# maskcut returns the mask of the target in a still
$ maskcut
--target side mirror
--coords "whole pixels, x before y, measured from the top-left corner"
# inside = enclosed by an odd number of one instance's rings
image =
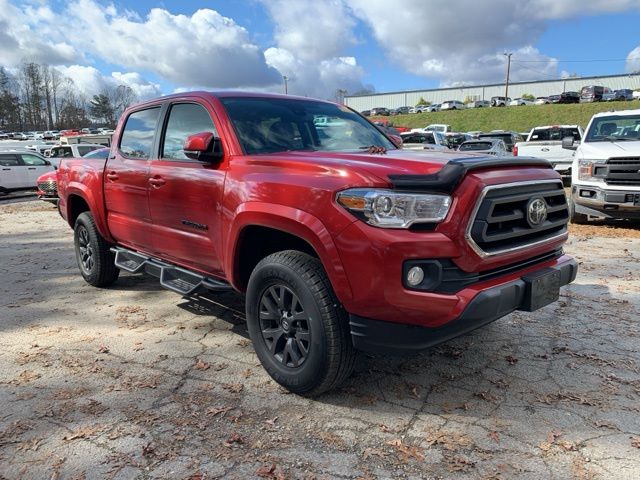
[[[388,137],[397,148],[400,149],[402,148],[403,142],[401,137],[393,134],[389,134]]]
[[[183,148],[185,156],[191,159],[206,162],[214,163],[222,159],[223,155],[220,139],[214,136],[213,132],[201,132],[196,134],[188,136],[184,143]]]
[[[575,141],[573,136],[567,136],[569,137],[564,137],[562,140],[562,148],[565,149],[572,150],[576,150],[578,146],[574,145]]]

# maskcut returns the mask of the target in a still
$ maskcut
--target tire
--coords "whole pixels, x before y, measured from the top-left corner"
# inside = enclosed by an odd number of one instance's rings
[[[577,213],[575,210],[575,204],[573,198],[569,197],[569,211],[570,219],[571,223],[576,224],[583,225],[588,223],[588,216],[583,214]]]
[[[352,344],[346,315],[338,301],[320,261],[309,255],[293,249],[272,254],[260,261],[251,274],[248,285],[246,299],[246,308],[248,328],[256,353],[264,368],[275,381],[293,393],[313,397],[334,388],[344,381],[352,372],[356,354]]]
[[[81,273],[86,282],[95,287],[106,287],[114,283],[117,279],[119,275],[119,270],[115,265],[115,256],[110,250],[110,246],[97,230],[92,214],[89,212],[83,212],[77,217],[74,228],[74,240],[76,259]]]

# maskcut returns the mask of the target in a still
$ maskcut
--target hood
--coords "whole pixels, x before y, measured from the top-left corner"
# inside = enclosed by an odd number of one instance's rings
[[[287,168],[306,170],[320,170],[335,176],[344,176],[344,170],[348,169],[350,173],[358,172],[361,177],[369,177],[370,181],[377,183],[381,181],[389,182],[389,175],[424,175],[437,173],[449,162],[455,159],[476,157],[472,155],[467,155],[452,151],[443,152],[431,150],[390,150],[383,154],[371,154],[364,152],[334,152],[292,151],[251,157],[251,161],[257,164],[277,164]]]
[[[636,141],[608,142],[583,142],[579,147],[578,153],[582,158],[589,159],[606,159],[610,157],[640,156],[640,140]]]

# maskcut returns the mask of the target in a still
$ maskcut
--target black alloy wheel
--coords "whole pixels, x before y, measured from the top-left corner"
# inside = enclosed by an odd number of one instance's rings
[[[283,365],[292,368],[301,367],[309,355],[311,344],[311,334],[308,315],[296,294],[289,288],[282,284],[277,284],[270,287],[263,292],[260,302],[259,320],[263,339],[272,356]]]
[[[246,297],[247,327],[256,353],[264,368],[275,381],[293,393],[308,396],[315,396],[334,388],[345,380],[352,372],[356,354],[352,344],[347,315],[337,298],[322,264],[319,259],[303,252],[292,250],[285,250],[268,255],[256,265],[249,279]]]
[[[94,250],[90,242],[89,233],[87,229],[84,225],[79,225],[77,229],[77,240],[79,253],[78,260],[80,268],[85,275],[91,275],[95,266]]]
[[[105,287],[115,282],[119,275],[119,270],[115,265],[115,255],[110,250],[110,245],[99,233],[92,215],[90,212],[83,212],[77,217],[74,228],[74,240],[76,259],[81,273],[86,282],[97,287]]]

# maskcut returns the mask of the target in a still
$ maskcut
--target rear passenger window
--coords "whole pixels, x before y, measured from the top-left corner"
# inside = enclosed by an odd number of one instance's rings
[[[95,147],[91,146],[90,147],[86,146],[78,146],[78,150],[79,156],[83,157],[90,152],[98,148],[99,147]]]
[[[19,162],[17,156],[13,155],[0,155],[0,166],[9,167],[18,166]]]
[[[21,155],[23,163],[30,166],[44,166],[48,165],[48,162],[43,159],[39,157],[34,155],[30,155],[26,154],[27,155]]]
[[[162,153],[162,158],[180,160],[187,159],[184,153],[183,148],[184,143],[188,136],[203,132],[210,132],[217,136],[216,130],[209,114],[203,106],[196,104],[175,104],[171,108],[166,128]]]
[[[160,112],[159,106],[154,108],[138,111],[131,114],[127,120],[122,135],[120,143],[120,149],[125,156],[138,159],[146,159],[150,158],[157,120]]]

